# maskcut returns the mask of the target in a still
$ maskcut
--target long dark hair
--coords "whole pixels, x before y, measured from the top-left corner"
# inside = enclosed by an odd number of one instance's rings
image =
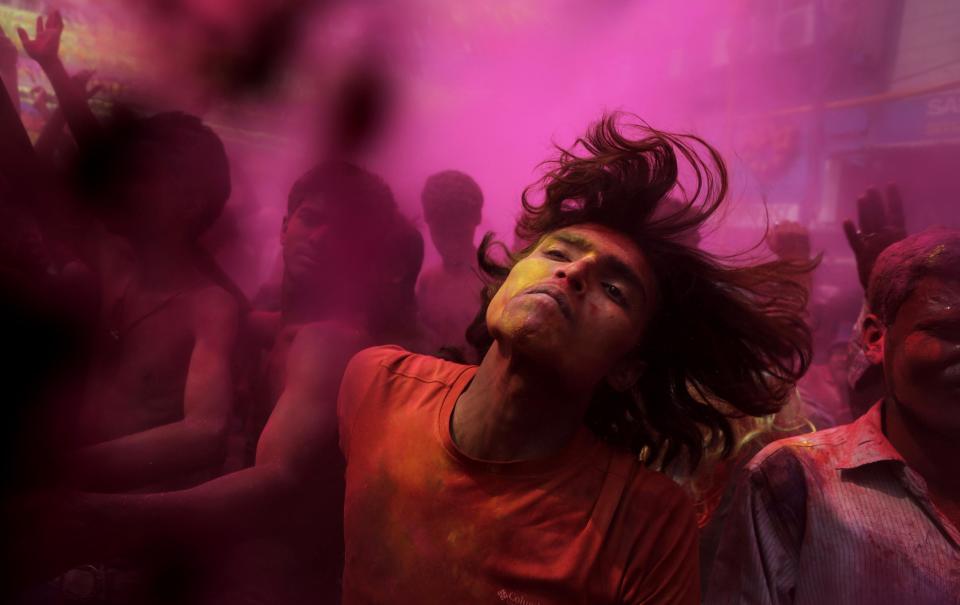
[[[659,132],[644,124],[626,124],[622,114],[607,114],[570,148],[561,148],[542,179],[525,190],[515,236],[527,246],[511,253],[488,232],[478,250],[479,265],[488,280],[480,312],[468,331],[468,339],[482,356],[493,342],[484,322],[487,305],[515,263],[533,250],[542,237],[558,229],[584,223],[599,224],[626,234],[640,247],[654,272],[659,296],[656,310],[637,351],[647,365],[643,377],[630,392],[618,392],[603,383],[596,391],[584,422],[601,438],[615,446],[629,449],[651,464],[665,467],[682,456],[695,469],[707,449],[719,449],[722,456],[732,451],[736,437],[730,418],[776,414],[811,362],[811,337],[803,316],[807,295],[795,277],[813,269],[812,263],[767,262],[751,264],[709,254],[690,243],[690,236],[723,206],[727,192],[727,170],[718,152],[699,137]],[[690,174],[681,184],[679,159]],[[534,201],[531,194],[542,189],[543,201]]]

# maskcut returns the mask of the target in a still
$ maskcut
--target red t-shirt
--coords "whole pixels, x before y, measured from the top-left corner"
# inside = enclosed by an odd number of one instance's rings
[[[350,363],[342,381],[338,405],[341,447],[346,458],[344,605],[378,603],[496,604],[615,603],[699,604],[697,529],[693,509],[685,494],[667,477],[644,468],[632,454],[613,450],[584,427],[561,453],[545,459],[494,463],[469,458],[453,443],[449,429],[452,409],[477,369],[411,353],[396,347],[377,347],[360,352]]]

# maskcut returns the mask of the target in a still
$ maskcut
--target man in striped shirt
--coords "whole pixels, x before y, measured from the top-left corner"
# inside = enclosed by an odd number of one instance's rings
[[[870,311],[863,323],[864,348],[871,361],[883,365],[887,395],[854,423],[818,433],[786,439],[768,446],[749,464],[737,494],[710,579],[706,602],[711,605],[730,603],[784,604],[879,603],[941,604],[960,602],[960,481],[956,465],[960,455],[960,230],[932,229],[912,236],[885,249],[873,270],[866,294]]]

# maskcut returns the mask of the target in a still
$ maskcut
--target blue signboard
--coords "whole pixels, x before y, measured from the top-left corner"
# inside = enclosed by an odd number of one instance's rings
[[[955,89],[844,108],[827,109],[824,120],[824,131],[832,150],[875,146],[927,143],[960,139],[960,88]]]

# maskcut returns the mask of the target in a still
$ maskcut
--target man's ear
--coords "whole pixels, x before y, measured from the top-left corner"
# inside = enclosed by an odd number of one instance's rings
[[[286,233],[289,221],[290,216],[287,213],[282,220],[281,233],[284,234]]]
[[[879,365],[883,363],[886,332],[887,328],[881,320],[874,314],[868,314],[864,319],[861,328],[862,347],[867,358],[872,364]]]
[[[629,354],[617,362],[611,372],[607,375],[606,379],[611,388],[618,392],[625,392],[632,388],[640,379],[647,369],[647,363],[634,354]]]

